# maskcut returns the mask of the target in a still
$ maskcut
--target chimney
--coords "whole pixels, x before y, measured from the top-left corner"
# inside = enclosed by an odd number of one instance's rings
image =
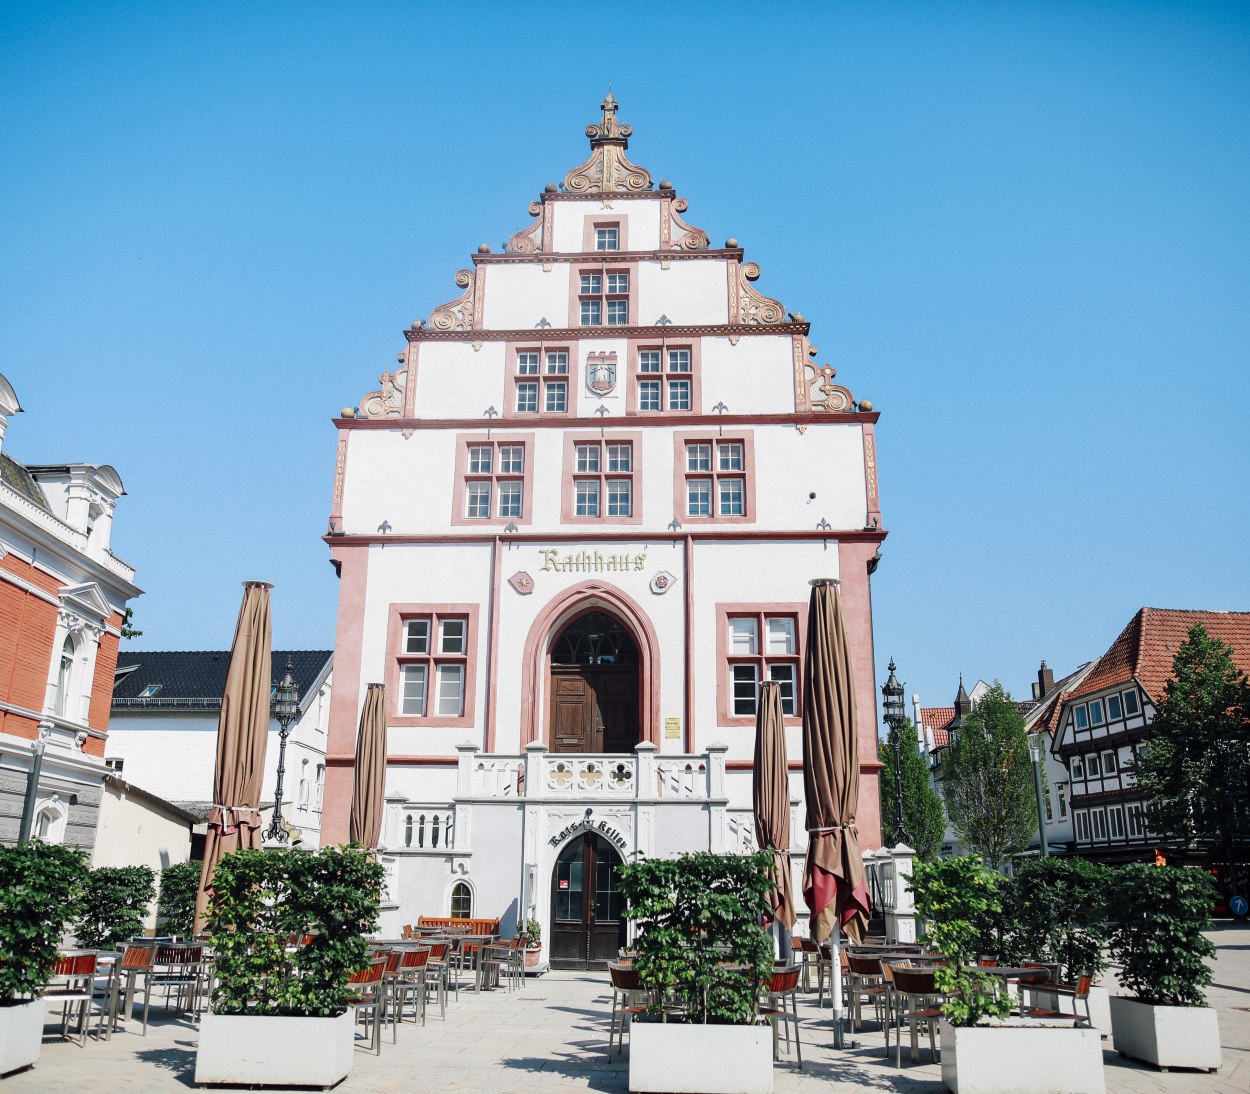
[[[1039,699],[1053,690],[1055,682],[1053,670],[1049,668],[1044,660],[1042,660],[1040,666],[1038,674],[1038,681],[1035,687],[1035,698]]]

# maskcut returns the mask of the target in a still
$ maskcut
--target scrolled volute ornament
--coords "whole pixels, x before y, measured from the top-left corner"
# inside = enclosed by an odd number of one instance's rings
[[[742,265],[739,269],[739,322],[748,325],[769,325],[783,323],[786,313],[784,306],[777,300],[764,296],[752,287],[750,283],[758,279],[761,273],[759,265],[753,261]]]
[[[431,315],[429,323],[431,328],[441,331],[467,330],[471,329],[473,312],[475,275],[473,270],[459,270],[454,279],[457,286],[464,288],[465,292],[457,299],[435,308]]]

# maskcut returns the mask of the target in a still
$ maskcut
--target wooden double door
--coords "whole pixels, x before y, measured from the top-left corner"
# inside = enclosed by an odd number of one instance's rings
[[[632,753],[639,739],[638,712],[638,676],[636,666],[553,665],[551,681],[552,752],[573,753]]]
[[[587,833],[570,841],[562,850],[553,869],[551,899],[551,966],[560,969],[580,969],[601,968],[610,960],[615,959],[625,943],[625,922],[621,915],[621,901],[616,886],[616,872],[621,863],[621,857],[606,839],[594,833]]]

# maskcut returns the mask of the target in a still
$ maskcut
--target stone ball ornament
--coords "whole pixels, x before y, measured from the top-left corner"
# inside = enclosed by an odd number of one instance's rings
[[[346,419],[354,418],[356,414],[355,408],[350,406],[342,407],[341,416]]]
[[[740,245],[738,240],[733,237],[728,237],[725,242],[725,247],[728,249],[734,249],[739,248]]]
[[[867,413],[873,411],[873,403],[869,400],[861,400],[858,404],[860,411]]]
[[[491,248],[488,244],[483,242],[478,245],[477,250],[478,254],[487,254],[491,253]]]

